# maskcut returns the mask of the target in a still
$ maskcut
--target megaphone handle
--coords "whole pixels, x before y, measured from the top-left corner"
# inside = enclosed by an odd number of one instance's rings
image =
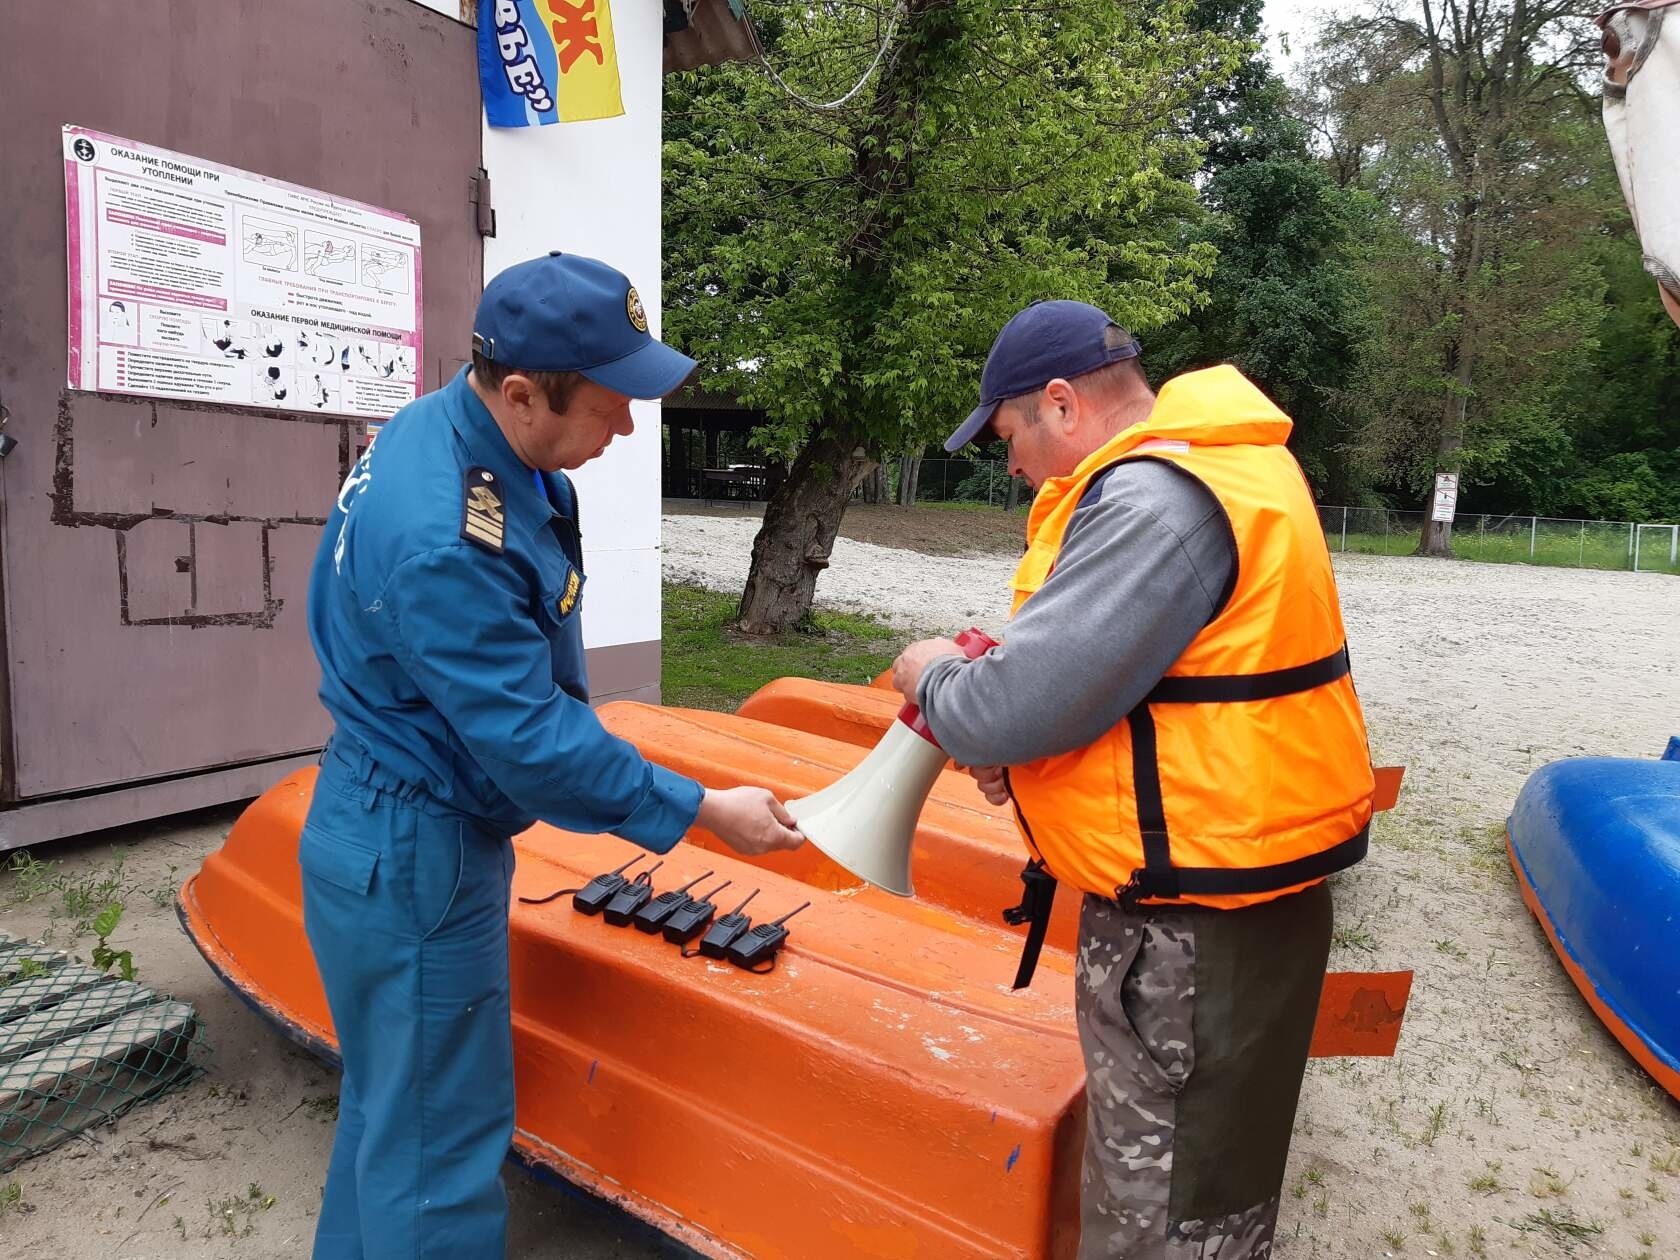
[[[962,649],[966,659],[975,660],[1000,644],[975,626],[956,635],[954,642]],[[921,713],[919,706],[912,702],[904,705],[896,717],[917,734],[936,747],[941,747]]]
[[[970,627],[956,636],[954,641],[958,647],[962,649],[966,658],[972,661],[999,645],[999,642],[976,627]]]

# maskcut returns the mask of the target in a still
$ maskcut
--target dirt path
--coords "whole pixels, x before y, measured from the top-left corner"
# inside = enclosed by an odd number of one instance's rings
[[[1400,1053],[1392,1061],[1318,1060],[1309,1070],[1290,1171],[1278,1258],[1410,1256],[1596,1256],[1680,1260],[1680,1111],[1608,1036],[1575,991],[1521,902],[1503,853],[1503,821],[1530,770],[1554,758],[1584,754],[1656,757],[1680,724],[1680,580],[1664,576],[1352,556],[1336,561],[1356,673],[1379,760],[1409,766],[1401,805],[1375,828],[1372,858],[1338,882],[1337,967],[1417,971]],[[935,559],[858,540],[889,536],[893,521],[862,521],[839,540],[818,588],[819,602],[844,609],[873,609],[904,626],[945,633],[973,622],[994,631],[1002,622],[1018,545],[975,530],[970,554]],[[739,589],[756,520],[736,513],[666,518],[666,576]],[[943,512],[938,528],[969,515]]]

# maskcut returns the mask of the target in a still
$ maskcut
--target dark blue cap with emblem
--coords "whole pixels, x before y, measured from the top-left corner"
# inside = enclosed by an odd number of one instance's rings
[[[995,341],[982,372],[980,404],[944,443],[944,449],[952,453],[979,437],[989,426],[998,406],[1008,399],[1038,392],[1054,379],[1072,379],[1117,361],[1138,357],[1142,349],[1138,341],[1096,306],[1071,300],[1037,301],[1011,318]]]
[[[626,275],[599,260],[557,251],[514,265],[495,276],[486,287],[474,319],[473,348],[487,359],[518,370],[576,372],[600,385],[633,398],[652,399],[671,393],[694,371],[696,361],[651,337],[643,304]]]

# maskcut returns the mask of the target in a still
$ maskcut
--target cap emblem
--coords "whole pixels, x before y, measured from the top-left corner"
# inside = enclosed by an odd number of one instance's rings
[[[630,323],[639,332],[648,333],[648,323],[644,307],[634,286],[628,289],[626,301],[627,313]]]

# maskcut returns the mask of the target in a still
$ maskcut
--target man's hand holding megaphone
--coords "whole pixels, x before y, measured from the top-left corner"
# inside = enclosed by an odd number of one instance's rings
[[[928,664],[942,656],[972,657],[979,654],[970,643],[982,638],[988,646],[992,640],[971,629],[963,634],[963,642],[947,638],[937,638],[919,641],[908,645],[894,662],[892,680],[894,687],[901,692],[908,704],[917,705],[920,679]],[[999,766],[959,766],[974,778],[983,796],[994,806],[1001,806],[1010,800],[1003,769]]]

